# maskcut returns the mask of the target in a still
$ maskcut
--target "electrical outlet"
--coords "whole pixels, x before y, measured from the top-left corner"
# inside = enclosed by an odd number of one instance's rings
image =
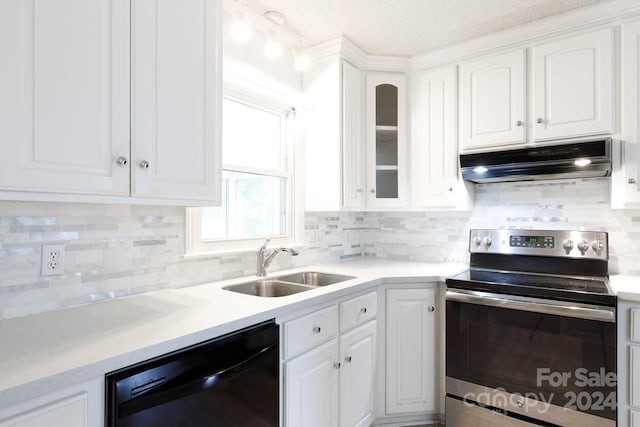
[[[48,275],[58,275],[64,273],[64,261],[65,249],[64,245],[43,245],[42,250],[42,256],[41,273],[43,276]]]

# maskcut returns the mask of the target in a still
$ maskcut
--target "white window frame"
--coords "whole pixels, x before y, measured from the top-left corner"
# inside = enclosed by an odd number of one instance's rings
[[[301,245],[304,209],[301,203],[304,199],[302,192],[302,183],[295,181],[295,166],[297,133],[295,119],[295,106],[297,101],[295,96],[270,89],[264,86],[249,82],[240,78],[229,78],[225,76],[223,97],[282,115],[283,119],[284,131],[282,135],[284,147],[283,154],[283,167],[280,173],[268,170],[228,164],[223,164],[222,170],[229,170],[275,176],[287,177],[286,194],[287,205],[286,236],[269,236],[257,238],[237,238],[206,240],[201,240],[201,208],[186,208],[185,241],[185,257],[215,255],[233,252],[256,251],[265,242],[266,238],[270,239],[269,246],[285,246],[292,247]]]

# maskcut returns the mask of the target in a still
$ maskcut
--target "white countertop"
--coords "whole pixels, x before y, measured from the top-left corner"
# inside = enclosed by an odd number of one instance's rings
[[[386,283],[434,282],[463,270],[466,266],[458,264],[437,264],[389,261],[371,258],[320,265],[273,273],[272,276],[301,271],[318,271],[352,275],[358,278],[325,287],[283,297],[263,298],[236,293],[221,289],[225,285],[244,282],[251,278],[246,278],[176,289],[159,291],[19,318],[0,320],[0,409],[42,395],[101,376],[108,372],[230,332],[266,320],[321,304],[348,294]]]
[[[640,302],[640,276],[630,275],[612,275],[609,279],[611,285],[617,294],[618,298],[630,301],[636,301]]]
[[[319,265],[272,273],[272,277],[300,271],[321,271],[356,276],[356,279],[284,297],[270,298],[255,297],[223,290],[223,286],[246,281],[256,277],[248,277],[178,289],[158,291],[19,318],[0,320],[0,409],[101,376],[108,372],[194,344],[201,342],[268,319],[276,318],[383,284],[443,281],[444,278],[464,270],[466,266],[459,264],[437,264],[414,262],[400,262],[369,258]],[[640,302],[640,276],[612,275],[609,281],[620,298]]]

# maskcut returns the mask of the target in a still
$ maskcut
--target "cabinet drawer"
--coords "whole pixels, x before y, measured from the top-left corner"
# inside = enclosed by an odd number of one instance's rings
[[[636,411],[632,410],[630,412],[630,426],[633,427],[640,427],[640,411]]]
[[[88,396],[86,392],[82,394],[61,400],[56,402],[25,413],[6,420],[0,420],[0,427],[27,427],[50,426],[81,427],[87,427]]]
[[[338,332],[338,309],[336,305],[314,312],[284,324],[284,357],[287,359],[301,353],[314,347],[337,336]]]
[[[630,321],[631,323],[630,328],[630,332],[631,340],[635,342],[640,342],[640,309],[630,309]]]
[[[377,292],[373,292],[345,301],[340,304],[340,330],[345,331],[376,317],[377,313]]]

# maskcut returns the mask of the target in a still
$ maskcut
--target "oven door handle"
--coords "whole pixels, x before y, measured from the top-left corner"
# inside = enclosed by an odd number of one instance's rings
[[[479,291],[461,290],[446,290],[446,299],[452,301],[525,311],[572,317],[576,318],[609,322],[615,323],[616,313],[615,308],[611,307],[596,306],[583,304],[518,296],[488,293]]]

